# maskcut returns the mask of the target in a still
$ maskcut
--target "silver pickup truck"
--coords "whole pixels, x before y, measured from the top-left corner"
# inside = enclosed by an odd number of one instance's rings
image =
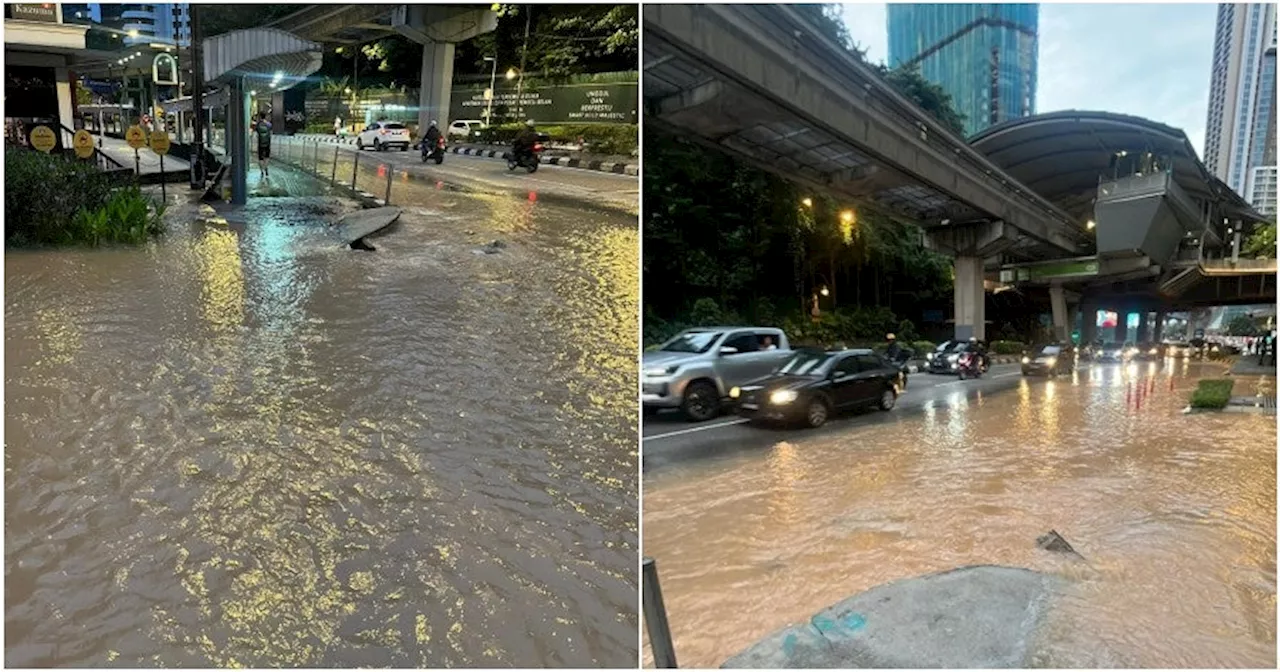
[[[707,327],[683,331],[657,349],[643,353],[642,374],[642,401],[646,414],[665,408],[679,408],[689,420],[704,421],[718,415],[731,388],[770,374],[793,354],[786,336],[780,329],[749,327]]]

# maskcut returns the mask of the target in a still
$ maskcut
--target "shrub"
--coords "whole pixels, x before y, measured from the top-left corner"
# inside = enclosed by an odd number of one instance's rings
[[[96,210],[106,204],[116,183],[116,177],[100,170],[91,163],[19,148],[6,148],[5,155],[5,245],[17,246],[65,244],[68,237],[66,231],[81,210]]]
[[[548,134],[552,143],[577,144],[581,141],[585,150],[596,154],[631,155],[637,149],[638,137],[637,126],[632,124],[563,124],[537,127],[538,132]],[[521,124],[503,124],[481,129],[477,139],[484,143],[503,145],[510,145],[525,126]]]
[[[938,344],[928,341],[921,340],[912,342],[910,346],[915,352],[916,358],[924,358],[929,353],[933,352],[936,348]]]
[[[1000,355],[1016,355],[1021,354],[1026,351],[1028,346],[1023,343],[1015,341],[999,340],[991,343],[991,352]]]
[[[102,207],[91,210],[80,210],[73,218],[69,226],[63,230],[63,243],[96,246],[106,243],[142,243],[164,232],[163,220],[164,206],[153,209],[151,200],[142,194],[138,187],[132,185],[113,192]]]
[[[1209,379],[1200,381],[1192,395],[1190,403],[1193,408],[1206,409],[1221,409],[1226,407],[1231,397],[1231,393],[1234,385],[1234,379]]]

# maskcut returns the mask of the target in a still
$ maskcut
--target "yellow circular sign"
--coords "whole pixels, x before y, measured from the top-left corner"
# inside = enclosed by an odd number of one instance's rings
[[[89,158],[94,153],[94,145],[92,136],[85,130],[81,129],[76,132],[73,137],[73,147],[76,154],[79,158]]]
[[[170,147],[170,140],[168,132],[163,130],[159,130],[152,133],[150,140],[150,147],[155,153],[163,155],[169,151]]]
[[[32,131],[30,137],[30,141],[33,147],[40,151],[47,153],[51,151],[57,144],[57,139],[53,131],[48,126],[37,126]]]
[[[125,137],[127,142],[132,148],[137,149],[141,148],[147,145],[146,135],[141,126],[137,125],[132,125],[127,129]]]

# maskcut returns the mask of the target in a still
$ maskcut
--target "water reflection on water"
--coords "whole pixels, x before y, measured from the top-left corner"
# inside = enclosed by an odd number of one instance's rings
[[[6,253],[6,664],[20,666],[477,666],[634,666],[636,658],[636,437],[637,229],[633,218],[443,192],[422,197],[374,255],[341,249],[313,224],[318,213],[342,210],[328,200],[267,199],[253,202],[245,225],[202,224],[142,250]],[[478,239],[500,233],[510,246],[502,255],[473,255]],[[511,229],[512,208],[523,208],[520,230]]]
[[[1100,367],[1050,382],[1021,383],[1012,391],[927,406],[920,414],[831,436],[791,438],[762,453],[676,466],[645,480],[645,554],[656,558],[681,666],[715,666],[760,638],[849,596],[887,581],[972,564],[1006,564],[1062,573],[1075,580],[1044,628],[1035,663],[1051,667],[1273,667],[1276,657],[1276,422],[1273,415],[1182,415],[1180,411],[1201,367],[1179,364],[1173,369]],[[1077,566],[1035,548],[1035,538],[1052,527],[1089,558],[1090,567]],[[1158,369],[1157,388],[1138,412],[1125,405],[1130,384]],[[1167,391],[1169,370],[1177,374],[1177,391]],[[1252,381],[1241,379],[1237,390],[1252,390]]]

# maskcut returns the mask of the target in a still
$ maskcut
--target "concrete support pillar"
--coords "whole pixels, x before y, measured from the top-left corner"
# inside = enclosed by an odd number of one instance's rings
[[[1152,340],[1158,343],[1163,341],[1163,331],[1167,318],[1167,314],[1163,312],[1156,312],[1156,319],[1153,328],[1154,330]]]
[[[1150,337],[1151,332],[1149,326],[1149,317],[1150,313],[1144,309],[1139,314],[1139,321],[1138,332],[1135,340],[1139,342],[1147,342],[1151,340]]]
[[[985,300],[983,269],[984,265],[982,257],[958,256],[954,259],[955,337],[958,341],[971,339],[985,340]]]
[[[419,110],[419,134],[424,133],[431,121],[436,120],[442,132],[448,128],[455,49],[455,44],[451,42],[424,43],[423,48]]]
[[[1084,302],[1081,305],[1081,342],[1087,344],[1095,342],[1097,338],[1097,318],[1098,306],[1096,303]]]
[[[246,94],[243,77],[234,77],[230,83],[227,110],[227,142],[231,164],[231,176],[232,204],[243,205],[247,202],[248,139],[249,98]]]
[[[1067,303],[1067,319],[1066,340],[1071,341],[1073,332],[1076,330],[1079,318],[1079,304],[1075,303]]]
[[[1115,330],[1114,341],[1117,343],[1125,343],[1128,339],[1128,311],[1122,308],[1117,310],[1117,322]]]
[[[1070,330],[1068,322],[1067,307],[1064,288],[1060,285],[1050,286],[1050,293],[1054,339],[1063,343],[1070,337]]]
[[[70,73],[67,68],[59,67],[55,69],[55,86],[58,106],[59,122],[69,128],[74,128],[74,110],[72,88],[70,80]],[[61,138],[62,133],[54,128],[56,136]]]

